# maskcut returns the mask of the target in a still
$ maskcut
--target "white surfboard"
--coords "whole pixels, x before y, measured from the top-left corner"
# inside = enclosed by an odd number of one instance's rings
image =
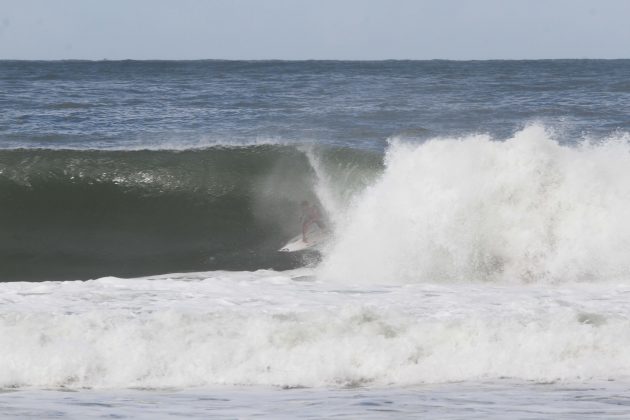
[[[328,234],[318,228],[315,228],[310,230],[307,234],[307,242],[304,242],[303,239],[302,234],[298,235],[290,240],[286,245],[279,249],[280,252],[295,252],[315,248],[320,245],[328,239]]]

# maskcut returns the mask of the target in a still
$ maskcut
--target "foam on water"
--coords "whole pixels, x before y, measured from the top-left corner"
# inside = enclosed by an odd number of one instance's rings
[[[484,135],[432,140],[420,145],[394,141],[387,152],[385,172],[380,179],[358,196],[338,224],[337,239],[320,271],[323,278],[341,281],[406,283],[413,282],[476,281],[503,282],[554,282],[578,281],[593,282],[614,279],[626,282],[630,279],[630,153],[627,135],[595,143],[586,141],[576,145],[561,145],[543,126],[530,126],[505,141],[496,141]]]
[[[630,376],[630,310],[627,304],[630,287],[617,284],[573,284],[558,288],[528,285],[441,285],[339,286],[313,279],[311,270],[303,269],[294,271],[218,272],[174,275],[130,280],[111,278],[82,282],[7,283],[0,285],[0,354],[0,387],[77,388],[180,387],[227,385],[323,386],[340,387],[362,385],[377,386],[488,380],[503,378],[541,382],[578,382],[594,380],[628,380]]]

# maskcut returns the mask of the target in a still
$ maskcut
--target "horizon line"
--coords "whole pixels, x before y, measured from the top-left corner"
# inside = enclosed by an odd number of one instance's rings
[[[306,59],[282,59],[274,58],[252,59],[199,58],[184,59],[166,58],[148,58],[144,59],[126,58],[120,58],[112,59],[108,58],[96,59],[74,58],[42,59],[4,58],[0,58],[0,62],[109,62],[172,62],[176,61],[181,62],[200,62],[204,61],[225,62],[358,62],[426,62],[431,61],[454,62],[476,62],[499,61],[517,61],[521,62],[526,61],[617,61],[630,60],[630,57],[624,58],[587,58],[565,57],[563,58],[500,58],[466,59],[436,58],[426,59],[400,58],[368,59],[326,59],[322,58]]]

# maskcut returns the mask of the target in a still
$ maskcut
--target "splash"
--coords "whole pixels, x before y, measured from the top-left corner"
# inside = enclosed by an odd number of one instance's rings
[[[506,141],[496,141],[483,135],[432,140],[420,145],[393,141],[387,151],[384,175],[354,200],[337,232],[337,240],[320,269],[322,278],[347,282],[379,282],[390,283],[466,281],[511,282],[548,282],[622,280],[630,279],[630,147],[625,136],[594,142],[582,142],[572,146],[559,144],[543,126],[534,125],[522,130]]]

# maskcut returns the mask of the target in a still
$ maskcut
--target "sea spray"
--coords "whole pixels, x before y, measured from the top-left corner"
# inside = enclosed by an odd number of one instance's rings
[[[328,221],[332,223],[333,229],[339,223],[343,223],[348,210],[348,206],[352,203],[354,197],[374,182],[383,170],[381,153],[343,148],[322,148],[311,145],[298,147],[309,161],[309,169],[313,171],[315,179],[313,190],[316,199],[322,206],[326,214]]]
[[[485,135],[435,139],[422,144],[393,142],[387,151],[383,176],[355,199],[337,232],[336,242],[327,255],[319,273],[322,278],[339,281],[396,283],[462,281],[511,282],[555,282],[578,281],[593,282],[612,279],[630,280],[630,172],[630,147],[624,137],[562,146],[541,126],[534,125],[526,128],[505,141],[496,141]]]

